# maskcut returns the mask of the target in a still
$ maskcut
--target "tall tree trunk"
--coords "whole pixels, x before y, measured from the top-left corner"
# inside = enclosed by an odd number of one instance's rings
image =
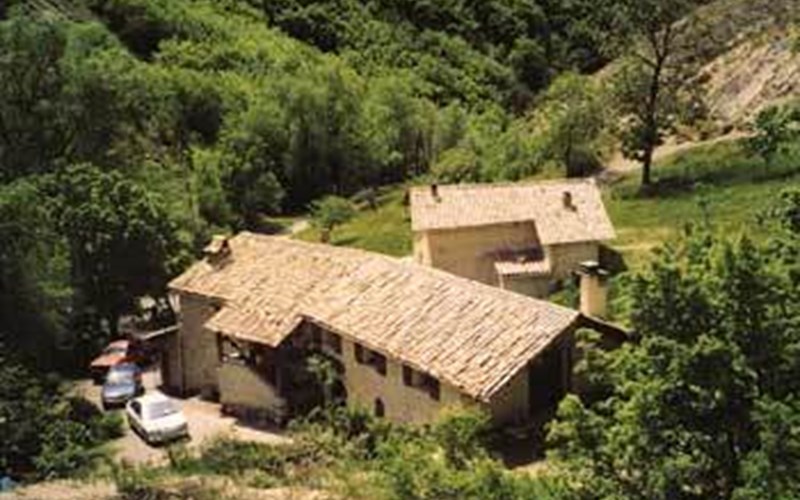
[[[658,108],[658,103],[661,91],[661,80],[662,72],[666,57],[658,56],[653,67],[653,72],[646,106],[645,129],[645,141],[642,156],[642,187],[646,189],[651,186],[652,180],[651,174],[654,151],[659,139]]]
[[[643,153],[642,168],[642,174],[641,183],[643,188],[647,188],[651,186],[652,182],[651,174],[653,158],[654,148],[652,144],[648,144],[645,149]]]

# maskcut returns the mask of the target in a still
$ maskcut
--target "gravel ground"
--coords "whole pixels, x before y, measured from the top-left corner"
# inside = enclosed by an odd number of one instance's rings
[[[234,418],[221,415],[220,405],[196,398],[176,399],[186,417],[189,425],[190,440],[187,444],[190,448],[199,446],[219,436],[226,436],[240,440],[276,444],[288,442],[288,438],[277,432],[251,428],[238,424]],[[118,460],[134,464],[141,464],[145,463],[160,464],[167,460],[166,448],[162,446],[150,446],[128,427],[126,422],[125,427],[126,435],[111,444]],[[99,405],[101,386],[93,384],[90,380],[78,382],[76,392]],[[158,391],[161,381],[160,372],[156,369],[150,369],[143,374],[143,382],[147,393]],[[114,410],[123,414],[125,410]]]

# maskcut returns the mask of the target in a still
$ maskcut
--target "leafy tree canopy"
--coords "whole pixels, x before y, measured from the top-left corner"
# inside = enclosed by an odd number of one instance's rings
[[[563,402],[550,435],[555,460],[561,461],[582,498],[789,498],[799,495],[795,479],[800,469],[799,440],[788,430],[793,419],[783,417],[797,411],[800,334],[800,297],[797,276],[785,271],[798,251],[796,235],[777,234],[776,241],[793,245],[791,253],[780,253],[742,237],[735,240],[718,239],[704,231],[691,230],[681,242],[664,247],[648,270],[631,278],[631,322],[640,340],[610,354],[592,350],[585,368],[594,383],[594,396],[583,400],[571,395]],[[797,196],[787,193],[787,204]]]

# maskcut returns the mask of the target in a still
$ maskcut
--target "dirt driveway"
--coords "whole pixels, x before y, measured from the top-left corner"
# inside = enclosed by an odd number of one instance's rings
[[[221,415],[220,405],[194,398],[176,400],[187,418],[191,440],[187,443],[190,448],[199,446],[218,436],[226,436],[236,439],[274,444],[286,443],[289,439],[277,432],[251,428],[241,425],[234,418]],[[125,422],[125,436],[111,443],[116,451],[116,459],[134,464],[150,463],[159,464],[167,460],[166,447],[154,447],[147,444],[131,430]],[[99,406],[101,386],[93,384],[89,379],[78,383],[75,391]],[[157,391],[161,383],[160,372],[156,369],[150,369],[143,374],[143,382],[147,393]],[[124,410],[114,410],[123,415]]]

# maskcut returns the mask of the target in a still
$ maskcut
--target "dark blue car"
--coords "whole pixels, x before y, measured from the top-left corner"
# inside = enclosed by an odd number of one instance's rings
[[[108,372],[102,388],[101,397],[103,408],[107,409],[115,407],[122,407],[130,400],[143,393],[144,391],[141,378],[141,372],[138,366],[133,363],[121,363],[111,367]]]

